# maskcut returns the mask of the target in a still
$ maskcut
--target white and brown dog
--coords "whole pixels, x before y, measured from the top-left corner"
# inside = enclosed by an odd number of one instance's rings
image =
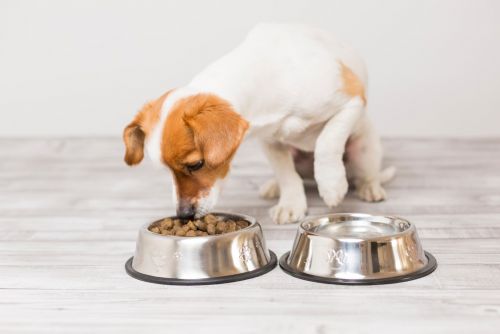
[[[366,73],[362,60],[352,49],[324,31],[300,25],[276,24],[261,24],[252,30],[243,43],[200,73],[185,87],[174,89],[144,106],[124,131],[124,140],[126,147],[125,161],[130,165],[138,164],[143,158],[145,145],[151,159],[167,166],[172,172],[178,216],[203,215],[213,208],[220,192],[221,182],[228,173],[232,157],[247,133],[258,138],[277,177],[262,186],[261,195],[267,198],[279,197],[279,203],[270,210],[274,221],[279,224],[294,222],[305,216],[307,205],[303,182],[294,165],[292,148],[313,154],[314,160],[313,171],[320,195],[329,207],[334,207],[342,201],[348,189],[348,178],[352,181],[360,198],[367,201],[380,201],[386,197],[381,184],[395,173],[392,167],[381,172],[382,149],[379,138],[366,114]]]

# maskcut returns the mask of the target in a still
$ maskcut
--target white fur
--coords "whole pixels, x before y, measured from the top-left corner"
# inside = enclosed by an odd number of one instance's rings
[[[200,217],[206,214],[214,207],[217,202],[219,196],[223,185],[223,180],[219,179],[214,184],[206,195],[201,197],[198,201],[196,216]]]
[[[368,200],[380,200],[384,195],[379,181],[381,152],[379,142],[366,116],[362,99],[348,96],[342,92],[341,63],[350,68],[364,84],[366,91],[367,77],[363,61],[352,49],[325,31],[301,25],[277,24],[260,24],[250,32],[243,43],[198,74],[187,86],[176,90],[168,96],[162,109],[161,121],[148,141],[148,153],[154,160],[161,161],[161,132],[168,112],[179,98],[198,93],[213,93],[229,101],[233,106],[251,125],[249,133],[259,138],[275,172],[279,187],[280,201],[270,212],[277,223],[286,223],[298,220],[306,214],[307,205],[302,181],[295,170],[288,146],[292,146],[306,151],[315,151],[315,174],[320,194],[329,206],[335,206],[341,201],[347,190],[346,171],[342,162],[342,157],[347,139],[354,134],[363,142],[363,157],[353,160],[353,176],[365,190],[359,195]],[[213,188],[208,197],[202,200],[203,211],[210,210],[215,203],[219,186]]]

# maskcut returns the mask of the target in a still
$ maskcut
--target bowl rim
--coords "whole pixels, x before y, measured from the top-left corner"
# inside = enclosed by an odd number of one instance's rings
[[[299,233],[311,235],[338,240],[344,242],[351,242],[376,241],[374,240],[383,241],[388,240],[403,236],[408,235],[416,231],[415,225],[408,220],[399,216],[393,215],[384,215],[364,213],[342,212],[338,213],[329,213],[309,216],[300,221],[298,229],[299,229]],[[304,227],[305,224],[308,224],[314,221],[326,218],[335,217],[343,217],[341,216],[364,218],[376,218],[378,217],[393,220],[399,220],[406,223],[410,226],[403,231],[385,235],[361,238],[359,237],[335,237],[335,235],[327,235],[320,232],[316,232]]]
[[[148,229],[151,225],[168,218],[179,218],[173,215],[158,219],[152,222],[148,223],[142,225],[141,230],[144,233],[148,233],[148,235],[152,235],[153,237],[162,238],[176,239],[181,240],[199,240],[207,238],[213,238],[211,239],[222,237],[229,236],[233,234],[238,234],[245,230],[249,229],[255,226],[260,226],[260,225],[255,217],[243,214],[220,211],[215,212],[206,213],[209,214],[233,217],[237,217],[250,223],[247,227],[239,230],[216,235],[211,235],[191,237],[170,235],[164,235],[153,232]]]

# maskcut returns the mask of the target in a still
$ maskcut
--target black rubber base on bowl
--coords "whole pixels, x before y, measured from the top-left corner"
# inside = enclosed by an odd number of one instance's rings
[[[228,283],[244,280],[260,276],[270,271],[276,267],[277,263],[277,258],[275,253],[269,250],[270,256],[270,260],[268,264],[261,268],[249,272],[238,274],[220,277],[197,279],[188,279],[166,278],[148,275],[136,271],[132,266],[133,257],[127,260],[125,267],[127,274],[136,279],[152,283],[168,285],[206,285]]]
[[[425,252],[428,262],[426,266],[412,273],[396,277],[373,279],[346,279],[323,277],[296,271],[287,264],[287,261],[290,251],[281,256],[279,263],[281,268],[288,274],[297,278],[320,283],[346,285],[373,285],[397,283],[404,282],[420,278],[430,274],[437,268],[437,262],[433,255],[427,252]]]

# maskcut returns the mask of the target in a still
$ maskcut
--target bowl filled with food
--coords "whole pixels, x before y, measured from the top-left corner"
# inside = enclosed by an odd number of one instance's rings
[[[143,226],[139,231],[135,253],[126,263],[125,267],[128,274],[137,279],[154,283],[180,285],[193,285],[225,283],[247,279],[262,275],[273,269],[277,263],[276,255],[267,249],[261,226],[253,217],[244,215],[224,213],[213,213],[198,219],[185,220],[174,217],[168,217]]]
[[[386,216],[376,216],[367,214],[339,213],[307,218],[300,223],[292,249],[280,258],[280,265],[283,270],[294,277],[323,283],[361,285],[394,283],[406,281],[426,276],[435,270],[437,263],[434,257],[423,249],[414,224],[400,217]]]

